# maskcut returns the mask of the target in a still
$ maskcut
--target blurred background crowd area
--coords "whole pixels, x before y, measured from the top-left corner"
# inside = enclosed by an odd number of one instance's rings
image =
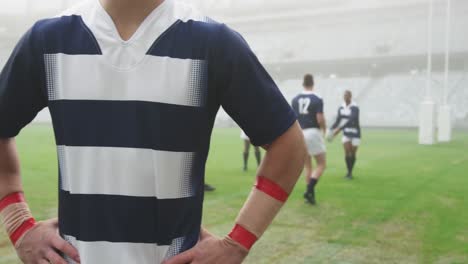
[[[362,124],[368,127],[418,127],[419,104],[425,95],[427,58],[428,0],[263,0],[238,1],[229,0],[172,0],[189,2],[197,6],[213,19],[227,24],[242,34],[277,83],[288,100],[301,90],[301,80],[304,73],[315,74],[317,91],[324,98],[326,116],[331,122],[342,100],[342,94],[347,88],[354,93],[355,101],[360,105]],[[452,0],[449,89],[448,101],[452,108],[452,121],[456,128],[468,128],[468,32],[468,0]],[[79,0],[0,0],[0,68],[4,64],[19,38],[36,20],[57,15],[63,10],[79,2]],[[446,0],[434,0],[433,51],[432,97],[436,103],[441,103],[444,79],[445,25]],[[219,126],[234,126],[233,121],[221,110],[216,121]],[[47,123],[50,119],[47,111],[43,111],[35,121]]]

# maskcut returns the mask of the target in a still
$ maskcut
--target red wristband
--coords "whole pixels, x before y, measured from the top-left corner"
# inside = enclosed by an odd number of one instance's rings
[[[9,235],[11,242],[12,242],[14,246],[22,236],[29,230],[34,227],[36,223],[34,219],[35,218],[30,217],[30,218],[26,220],[10,234]],[[19,192],[8,195],[1,200],[0,201],[0,212],[2,211],[9,206],[13,204],[26,203],[24,196],[24,194],[20,192]],[[14,217],[16,216],[11,216]]]
[[[34,218],[30,218],[24,222],[10,235],[10,239],[14,246],[17,242],[25,233],[36,225],[35,219]]]
[[[255,234],[252,233],[243,227],[237,224],[236,224],[228,236],[235,241],[244,247],[248,250],[252,249],[251,248],[257,240],[258,239]]]
[[[23,193],[18,192],[9,195],[0,200],[0,211],[1,211],[7,207],[12,204],[17,203],[25,202],[24,196]]]
[[[284,203],[288,198],[289,195],[284,189],[274,182],[267,178],[262,176],[258,176],[260,177],[257,177],[257,181],[255,186],[258,190],[263,192],[277,200]]]

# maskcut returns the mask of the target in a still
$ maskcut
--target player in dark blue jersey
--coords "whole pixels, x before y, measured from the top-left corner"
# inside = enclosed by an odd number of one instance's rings
[[[342,131],[343,133],[342,142],[344,147],[346,166],[347,164],[347,173],[345,177],[348,179],[353,179],[353,170],[356,160],[356,154],[361,141],[361,131],[359,118],[360,112],[359,108],[356,103],[352,101],[352,92],[348,90],[344,94],[344,101],[343,105],[339,107],[337,117],[335,122],[332,127],[333,132],[332,136],[334,137]]]
[[[303,197],[312,204],[316,204],[315,195],[315,187],[324,171],[326,167],[326,149],[323,137],[326,130],[326,124],[323,112],[323,99],[314,92],[314,79],[312,75],[308,74],[305,75],[303,84],[304,90],[292,100],[292,106],[298,117],[298,120],[303,130],[304,135],[309,154],[305,162],[305,170],[307,185],[307,190]],[[314,157],[318,166],[313,170],[312,157]]]

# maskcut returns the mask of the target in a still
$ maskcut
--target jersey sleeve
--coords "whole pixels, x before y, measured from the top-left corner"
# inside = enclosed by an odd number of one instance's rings
[[[236,32],[230,29],[226,26],[222,24],[217,41],[217,51],[212,65],[216,72],[217,88],[219,93],[220,104],[225,110],[245,132],[251,140],[252,144],[257,146],[269,144],[291,127],[296,120],[296,116],[294,112],[279,90],[275,83],[256,57],[243,38]]]
[[[358,120],[359,114],[359,108],[355,106],[352,106],[351,109],[351,114],[349,119],[347,123],[348,124],[354,122],[356,122]]]
[[[342,128],[338,126],[340,125],[342,118],[340,109],[342,108],[339,108],[337,114],[335,121],[331,127],[331,129]]]
[[[33,31],[31,28],[22,38],[17,45],[0,74],[0,138],[11,138],[17,136],[20,130],[34,119],[38,112],[47,105],[43,88],[42,63],[40,59],[40,48],[37,47],[39,41],[33,37]]]

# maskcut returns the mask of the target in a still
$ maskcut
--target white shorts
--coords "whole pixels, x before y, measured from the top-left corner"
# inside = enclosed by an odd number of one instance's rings
[[[241,132],[240,138],[244,140],[249,140],[250,142],[250,139],[245,133],[242,129]]]
[[[352,145],[356,147],[360,145],[361,141],[361,139],[359,138],[350,138],[346,136],[343,136],[342,139],[342,143],[352,142],[351,143]]]
[[[307,129],[303,130],[305,140],[309,155],[314,156],[319,154],[326,153],[326,148],[323,136],[320,130],[316,128],[311,128]]]

